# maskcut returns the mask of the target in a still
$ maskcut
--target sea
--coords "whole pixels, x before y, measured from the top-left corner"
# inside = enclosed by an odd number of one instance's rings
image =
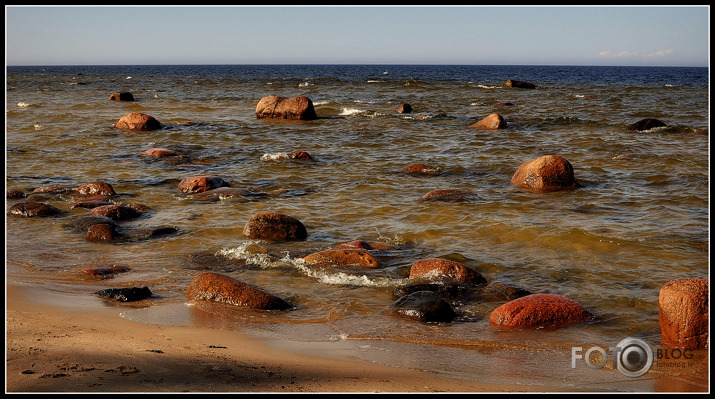
[[[677,278],[709,279],[710,73],[705,67],[544,66],[530,65],[106,65],[98,66],[6,66],[5,188],[30,194],[35,188],[103,181],[116,190],[115,204],[147,206],[140,218],[119,222],[125,231],[170,226],[174,233],[95,243],[65,225],[91,212],[67,196],[50,196],[45,202],[64,211],[55,217],[6,217],[6,282],[38,290],[36,299],[59,306],[112,309],[121,317],[144,323],[234,330],[291,350],[422,370],[440,375],[521,386],[558,386],[566,390],[651,391],[708,389],[709,351],[702,351],[675,367],[660,367],[658,357],[647,374],[635,379],[621,374],[610,352],[604,367],[594,368],[574,356],[574,348],[613,348],[627,338],[638,338],[660,353],[659,288]],[[458,316],[452,322],[424,323],[385,312],[396,301],[395,290],[410,283],[409,270],[414,261],[430,258],[450,259],[479,271],[488,281],[514,285],[533,293],[554,293],[576,301],[597,315],[592,321],[560,328],[512,329],[490,325],[489,314],[507,300],[464,298],[451,304]],[[212,271],[254,284],[295,304],[290,311],[261,311],[187,300],[186,290],[195,276]],[[558,155],[570,161],[580,189],[544,193],[523,190],[509,183],[519,165],[545,155]],[[383,267],[373,270],[310,268],[301,258],[355,240],[388,243],[392,249],[372,251]],[[243,228],[250,217],[261,210],[288,214],[305,224],[308,235],[305,240],[273,241],[244,239]],[[310,97],[319,119],[304,121],[256,118],[257,101],[268,95]],[[200,200],[177,190],[178,183],[190,176],[216,176],[256,194]],[[151,115],[163,125],[159,131],[130,131],[113,128],[122,116],[135,111]],[[123,304],[94,294],[101,289],[147,286],[153,297]],[[459,189],[477,194],[459,201],[421,201],[422,196],[435,189]],[[505,119],[507,128],[487,131],[469,126],[495,112]],[[87,275],[81,270],[108,265],[126,266],[129,271],[102,278]],[[142,156],[149,148],[168,148],[185,154],[178,159]],[[647,118],[659,119],[667,126],[644,131],[629,130],[630,125]],[[432,174],[403,173],[399,170],[413,163],[427,164]],[[109,101],[112,92],[131,92],[136,101]],[[504,87],[508,79],[533,83],[536,89]],[[307,151],[314,161],[291,160],[294,151]],[[411,104],[412,113],[397,113],[401,104]],[[22,199],[6,198],[6,210]]]

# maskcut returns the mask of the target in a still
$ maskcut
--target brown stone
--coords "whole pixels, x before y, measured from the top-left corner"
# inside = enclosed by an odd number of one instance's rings
[[[679,347],[689,349],[699,349],[709,346],[709,281],[704,279],[681,279],[668,282],[661,288],[659,296],[659,321],[661,333],[661,342],[665,345],[671,347]]]
[[[269,310],[285,310],[289,309],[293,306],[285,300],[268,292],[261,288],[252,284],[235,279],[225,275],[207,272],[196,276],[192,281],[187,291],[187,297],[191,300],[211,301],[224,303],[245,308]]]
[[[490,130],[494,130],[506,128],[507,126],[506,122],[502,116],[497,113],[493,113],[479,121],[469,126],[471,128],[476,128]]]
[[[77,187],[75,191],[81,195],[86,196],[92,196],[103,195],[108,196],[117,195],[111,184],[97,181],[98,182],[93,182],[85,183]]]
[[[160,157],[177,156],[181,155],[181,153],[177,151],[165,148],[150,148],[139,155],[141,155],[145,156]]]
[[[115,239],[120,236],[115,227],[109,224],[105,224],[96,224],[89,226],[85,235],[84,239],[88,241],[110,241]]]
[[[297,120],[309,120],[318,119],[312,102],[309,98],[302,96],[288,98],[271,95],[262,98],[258,103],[256,109],[256,117],[260,119],[263,118],[275,118]]]
[[[63,194],[70,193],[76,191],[78,186],[72,185],[62,184],[64,185],[59,185],[45,186],[34,189],[32,193],[55,194]]]
[[[116,101],[135,101],[134,97],[131,92],[116,92],[111,95],[110,94],[109,100]]]
[[[486,279],[477,271],[466,266],[460,263],[444,259],[434,258],[416,261],[411,267],[409,277],[410,279],[425,278],[432,280],[446,279],[465,283],[478,285],[487,283]]]
[[[133,112],[122,116],[115,126],[116,128],[129,130],[148,131],[161,129],[162,125],[153,117],[143,113]]]
[[[510,284],[494,281],[492,281],[481,290],[480,295],[482,298],[490,300],[505,300],[510,301],[524,296],[531,295],[532,293],[521,287]]]
[[[520,165],[512,177],[511,181],[511,185],[530,190],[537,191],[551,191],[570,190],[582,186],[575,180],[573,168],[569,161],[562,157],[554,155],[546,155],[531,161],[526,162]]]
[[[59,214],[61,210],[51,205],[39,202],[29,201],[23,201],[10,207],[8,211],[8,215],[27,217],[42,217],[53,216]]]
[[[464,201],[474,199],[479,199],[478,195],[467,191],[455,189],[439,189],[428,192],[420,198],[420,201]]]
[[[110,265],[104,266],[94,267],[82,270],[81,269],[81,273],[87,274],[92,276],[101,277],[107,277],[112,275],[116,273],[126,272],[130,270],[130,268],[125,266],[117,265]]]
[[[304,151],[296,151],[289,157],[292,159],[299,160],[312,161],[314,160],[312,156],[308,153]]]
[[[410,104],[404,103],[405,104],[401,104],[396,111],[398,113],[412,113],[413,111],[413,110]]]
[[[243,236],[252,239],[284,240],[295,239],[304,239],[308,236],[305,226],[298,220],[288,215],[272,212],[259,212],[250,218],[244,227]]]
[[[560,295],[552,294],[532,294],[508,302],[493,310],[489,319],[491,324],[504,327],[527,328],[535,328],[544,327],[555,328],[571,324],[584,322],[595,317],[592,313],[575,301]]]
[[[192,176],[181,181],[178,186],[178,190],[185,193],[198,193],[222,187],[228,187],[229,185],[226,181],[219,177],[207,176]]]
[[[507,87],[519,88],[534,89],[536,88],[535,84],[528,82],[509,79],[505,82],[504,86]]]
[[[131,207],[122,205],[110,204],[112,205],[105,205],[96,207],[91,210],[90,215],[105,216],[111,219],[116,221],[121,220],[127,220],[137,218],[141,216],[141,213]]]
[[[112,196],[104,195],[97,195],[89,197],[77,199],[72,206],[73,209],[78,207],[83,208],[93,208],[108,205],[113,205],[109,200]]]
[[[306,256],[302,259],[309,265],[319,267],[354,267],[366,269],[374,269],[382,266],[374,256],[367,252],[359,249],[337,249],[323,251]]]
[[[412,163],[396,171],[399,172],[413,174],[434,175],[438,174],[441,168],[433,168],[426,165],[422,163]]]
[[[26,198],[27,194],[20,190],[10,190],[6,191],[6,198],[9,199],[19,199]]]

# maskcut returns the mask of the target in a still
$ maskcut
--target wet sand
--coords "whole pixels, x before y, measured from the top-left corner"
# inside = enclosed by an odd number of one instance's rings
[[[48,305],[32,299],[35,288],[6,285],[6,392],[356,392],[544,392],[565,391],[560,387],[540,386],[513,386],[450,378],[420,371],[346,359],[317,357],[277,348],[261,341],[233,331],[188,327],[159,326],[131,321],[120,317],[116,309],[98,310],[76,310]]]

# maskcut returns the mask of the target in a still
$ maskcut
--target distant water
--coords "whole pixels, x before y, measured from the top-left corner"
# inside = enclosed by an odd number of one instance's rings
[[[6,83],[6,190],[30,191],[40,186],[106,181],[122,194],[117,202],[147,204],[152,210],[139,219],[121,223],[128,228],[171,225],[180,231],[174,235],[117,243],[92,243],[61,226],[89,212],[63,197],[47,201],[67,213],[49,218],[6,218],[7,279],[25,284],[43,286],[72,298],[105,304],[91,293],[108,287],[149,286],[155,297],[127,307],[126,317],[147,322],[217,326],[278,340],[338,346],[353,341],[368,342],[350,355],[448,374],[468,374],[487,365],[513,367],[500,350],[525,348],[569,350],[572,345],[613,346],[628,335],[659,346],[658,297],[660,286],[676,278],[709,278],[709,134],[699,134],[709,127],[709,77],[707,68],[536,66],[289,65],[198,65],[194,66],[71,66],[7,67]],[[514,284],[535,292],[557,293],[572,298],[598,314],[597,322],[562,329],[512,332],[491,327],[487,317],[500,301],[467,301],[456,306],[460,319],[448,324],[422,324],[383,314],[396,287],[406,284],[410,265],[417,260],[436,256],[458,261],[481,272],[488,280]],[[211,270],[259,285],[298,304],[297,310],[279,313],[251,312],[207,304],[186,305],[186,290],[194,275]],[[527,193],[508,184],[519,164],[549,153],[568,158],[583,189],[545,194]],[[385,268],[368,272],[312,270],[299,261],[302,256],[357,239],[391,243],[397,249],[376,253]],[[242,228],[250,216],[265,209],[288,214],[304,222],[309,235],[305,241],[276,243],[242,239]],[[179,181],[193,175],[214,175],[257,193],[283,193],[270,196],[198,201],[176,191]],[[257,100],[269,94],[312,98],[319,120],[297,122],[255,119]],[[111,127],[128,112],[149,113],[165,126],[160,132],[129,132]],[[461,202],[419,202],[421,195],[442,187],[473,191],[480,198]],[[78,272],[86,267],[120,263],[132,270],[109,279],[91,279]],[[149,159],[138,154],[152,147],[172,148],[188,155],[182,162]],[[494,112],[503,115],[510,127],[496,131],[477,130],[468,126]],[[417,176],[394,172],[417,161],[439,170],[437,175]],[[645,118],[659,119],[669,126],[645,132],[628,131],[628,125]],[[566,355],[546,367],[561,376],[573,375]],[[502,87],[507,78],[535,83],[535,90]],[[289,161],[287,155],[299,149],[316,158],[310,163]],[[108,101],[110,94],[121,91],[133,92],[136,102]],[[410,103],[413,114],[395,113],[401,103]],[[535,362],[525,364],[535,376],[544,366]]]

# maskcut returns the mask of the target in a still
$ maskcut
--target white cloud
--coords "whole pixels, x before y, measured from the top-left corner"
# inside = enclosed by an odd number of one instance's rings
[[[605,58],[615,58],[638,57],[644,57],[644,56],[636,52],[632,52],[625,50],[617,53],[614,53],[610,51],[602,51],[598,53],[598,57]],[[666,49],[647,54],[645,57],[665,57],[673,53],[673,49]]]
[[[649,57],[663,57],[669,55],[673,53],[673,49],[665,49],[667,50],[662,50],[652,53],[648,54]]]

